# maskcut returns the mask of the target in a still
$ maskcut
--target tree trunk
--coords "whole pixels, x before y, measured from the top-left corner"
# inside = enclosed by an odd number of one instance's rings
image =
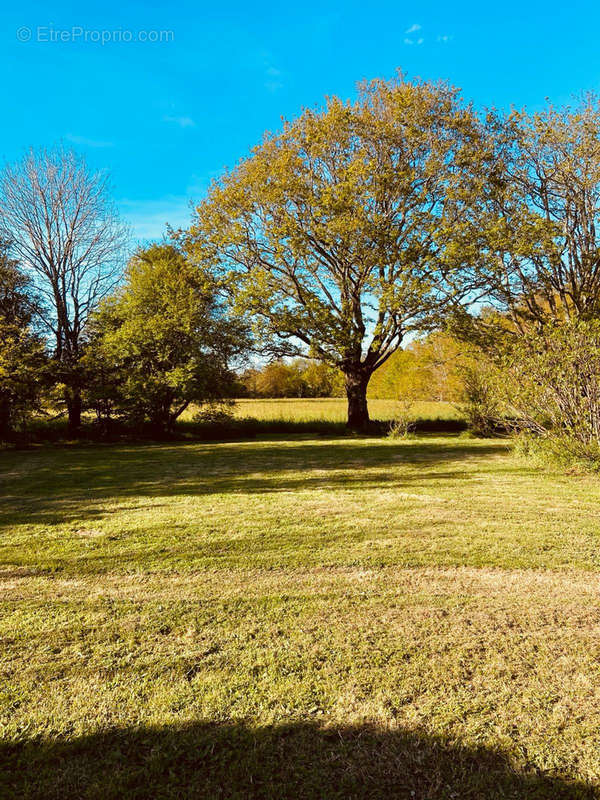
[[[78,389],[67,390],[65,399],[68,413],[68,426],[70,431],[76,431],[80,429],[81,425],[82,401],[81,395]]]
[[[370,422],[367,403],[367,387],[370,376],[365,376],[361,374],[347,374],[345,383],[348,402],[348,414],[347,427],[352,430],[362,431],[368,428]]]

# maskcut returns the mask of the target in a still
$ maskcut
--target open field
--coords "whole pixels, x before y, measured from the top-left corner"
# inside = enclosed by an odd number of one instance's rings
[[[251,417],[260,420],[276,420],[298,422],[305,422],[317,419],[330,422],[347,422],[347,401],[343,398],[285,398],[283,399],[238,399],[234,408],[236,416],[243,418]],[[454,404],[441,402],[417,401],[411,408],[411,415],[416,419],[460,419],[460,414]],[[382,399],[369,399],[369,412],[372,419],[387,421],[395,418],[400,407],[398,401]]]
[[[1,453],[0,554],[1,613],[0,724],[2,731],[0,797],[15,798],[391,798],[600,798],[600,488],[597,478],[539,471],[512,455],[506,442],[447,436],[400,440],[359,438],[273,439],[245,442],[45,448]]]
[[[346,432],[347,412],[347,401],[343,398],[289,398],[261,399],[236,399],[228,410],[234,421],[229,427],[229,433],[235,432],[245,438],[254,435],[264,436],[271,433],[288,434],[313,434],[338,435]],[[467,428],[467,422],[457,405],[449,402],[417,401],[408,405],[389,399],[369,399],[370,420],[387,424],[400,417],[414,423],[420,432],[457,432]],[[179,418],[180,429],[186,429],[190,435],[210,435],[210,426],[196,425],[200,408],[190,405]],[[227,433],[226,425],[222,432]]]

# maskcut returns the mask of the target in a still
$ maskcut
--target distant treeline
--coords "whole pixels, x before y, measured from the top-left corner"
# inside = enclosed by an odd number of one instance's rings
[[[406,348],[393,353],[374,375],[369,384],[368,396],[377,399],[427,400],[434,401],[459,402],[463,399],[464,383],[462,375],[467,358],[464,345],[449,334],[439,331],[407,344]],[[297,398],[344,397],[346,393],[343,372],[326,364],[304,358],[277,360],[258,367],[245,370],[240,376],[240,396],[260,398]]]

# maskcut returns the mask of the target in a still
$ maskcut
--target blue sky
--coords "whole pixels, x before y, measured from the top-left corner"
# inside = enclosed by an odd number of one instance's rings
[[[115,199],[138,239],[160,236],[167,221],[176,226],[189,221],[189,199],[200,199],[211,179],[243,157],[267,130],[278,129],[282,116],[293,117],[304,107],[318,105],[328,93],[350,98],[362,78],[391,77],[398,67],[413,76],[445,79],[462,88],[464,96],[480,105],[541,107],[546,97],[559,104],[583,90],[600,89],[600,5],[596,2],[538,2],[534,0],[493,4],[469,2],[309,2],[283,4],[259,2],[202,3],[106,2],[102,4],[55,2],[14,4],[3,15],[1,50],[5,114],[0,158],[14,160],[29,146],[46,146],[62,140],[81,151],[94,166],[110,170]],[[161,42],[136,41],[139,32],[166,31]],[[104,45],[97,41],[101,31],[121,31]]]

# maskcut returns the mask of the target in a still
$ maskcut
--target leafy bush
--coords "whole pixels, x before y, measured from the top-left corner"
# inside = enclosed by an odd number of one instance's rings
[[[600,321],[580,321],[545,327],[538,332],[523,336],[512,347],[505,360],[505,389],[508,405],[515,418],[515,427],[536,443],[538,451],[542,448],[559,458],[585,462],[594,466],[600,466]]]
[[[125,283],[118,294],[105,303],[94,318],[94,331],[86,359],[88,374],[88,403],[95,409],[99,419],[109,419],[114,413],[137,427],[148,425],[155,431],[170,431],[179,416],[191,402],[203,403],[227,396],[234,385],[235,377],[230,367],[231,361],[247,347],[247,332],[239,322],[229,317],[219,301],[217,285],[209,272],[190,263],[177,248],[169,244],[159,244],[138,252],[130,262]]]
[[[469,363],[463,364],[461,369],[463,382],[463,401],[460,405],[460,411],[466,417],[469,428],[474,435],[484,437],[497,435],[504,427],[502,415],[501,393],[499,387],[498,375],[492,363],[487,360],[482,353],[480,361],[474,359]]]

